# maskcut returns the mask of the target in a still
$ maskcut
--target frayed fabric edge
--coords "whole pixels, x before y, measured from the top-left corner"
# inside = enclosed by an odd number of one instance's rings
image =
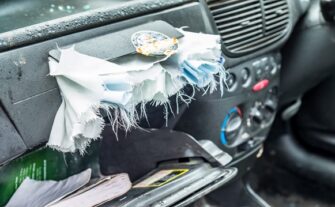
[[[52,142],[48,142],[46,145],[53,149],[64,152],[75,152],[77,149],[81,155],[84,155],[88,146],[90,145],[92,141],[97,140],[101,138],[101,134],[106,124],[102,115],[105,114],[116,137],[118,140],[118,130],[123,130],[128,133],[132,128],[140,128],[138,122],[143,118],[148,121],[148,119],[145,107],[146,104],[152,104],[156,106],[164,106],[164,117],[167,123],[170,112],[174,115],[171,105],[170,101],[162,102],[158,102],[153,100],[139,103],[128,108],[127,109],[118,105],[114,105],[109,103],[102,103],[93,105],[85,112],[80,115],[79,124],[78,122],[72,131],[69,139],[73,141],[74,145],[73,145],[68,148],[64,147],[60,144]],[[177,106],[181,102],[188,105],[193,98],[194,92],[192,97],[189,96],[181,90],[175,94],[178,101],[176,104]],[[91,129],[93,125],[89,126],[90,122],[94,124],[95,131],[89,136],[85,135],[85,130]],[[136,109],[139,104],[139,111]]]
[[[101,133],[105,126],[104,118],[102,116],[101,112],[105,113],[114,133],[118,140],[118,130],[120,129],[126,132],[133,128],[140,128],[138,123],[143,117],[148,121],[145,105],[149,103],[158,106],[164,106],[164,118],[167,126],[170,113],[174,115],[174,111],[172,109],[170,101],[167,98],[167,101],[156,101],[154,100],[141,102],[126,108],[116,104],[105,103],[101,103],[93,105],[85,112],[81,116],[79,124],[81,128],[85,128],[85,125],[92,121],[95,122],[96,128],[94,133],[90,136],[86,136],[82,133],[72,133],[71,139],[73,139],[74,144],[74,148],[65,148],[60,145],[49,143],[47,145],[52,148],[64,152],[74,152],[77,148],[81,155],[85,154],[87,148],[91,142],[100,138],[101,138]],[[219,86],[222,97],[224,90],[224,83],[226,86],[226,80],[228,73],[221,64],[221,67],[218,74],[212,76],[213,78],[206,88],[201,88],[191,84],[193,91],[191,95],[187,95],[183,90],[179,90],[174,94],[170,94],[168,98],[176,94],[176,113],[179,114],[179,103],[189,105],[193,99],[194,101],[195,90],[204,90],[203,95],[210,94],[217,90],[217,84]],[[219,76],[219,85],[214,76]],[[137,105],[140,105],[140,111],[136,110]],[[82,129],[77,132],[83,131]]]
[[[73,124],[73,128],[67,141],[70,143],[69,147],[65,147],[60,143],[56,143],[58,142],[54,140],[50,140],[46,145],[51,148],[60,151],[65,152],[69,152],[74,153],[77,149],[81,155],[84,155],[88,146],[89,146],[91,142],[100,138],[101,138],[101,134],[105,126],[105,122],[100,112],[100,104],[92,104],[92,106],[88,108],[85,112],[81,113],[78,123]],[[90,123],[94,123],[91,126]],[[89,132],[86,131],[89,130]]]

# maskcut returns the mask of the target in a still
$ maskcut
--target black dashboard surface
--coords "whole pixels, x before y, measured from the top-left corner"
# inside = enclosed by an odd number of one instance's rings
[[[131,1],[124,4],[118,4],[108,7],[100,8],[60,18],[0,34],[0,87],[0,101],[11,122],[18,132],[26,146],[31,149],[47,141],[53,120],[61,100],[56,81],[48,75],[49,70],[47,60],[49,51],[55,48],[73,44],[115,32],[142,24],[158,20],[162,20],[176,27],[188,26],[190,31],[196,32],[217,33],[212,18],[206,6],[206,2],[202,0],[198,2],[189,0],[142,0],[140,1]],[[227,68],[237,65],[248,60],[279,49],[289,37],[290,31],[285,38],[275,44],[245,56],[237,58],[227,58]],[[291,30],[300,15],[295,3],[291,3],[292,15]],[[109,41],[110,46],[116,43]]]

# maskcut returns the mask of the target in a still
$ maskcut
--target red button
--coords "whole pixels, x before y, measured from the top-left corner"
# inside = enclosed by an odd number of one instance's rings
[[[262,80],[255,84],[252,89],[254,92],[257,92],[262,90],[268,86],[269,84],[269,80],[265,79],[266,80]]]

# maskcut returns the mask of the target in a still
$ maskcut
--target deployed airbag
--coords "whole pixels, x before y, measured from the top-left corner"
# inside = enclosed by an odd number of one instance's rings
[[[79,53],[72,47],[65,49],[60,49],[60,56],[59,61],[49,58],[50,75],[56,77],[61,93],[63,101],[56,115],[48,143],[50,147],[66,152],[73,152],[78,149],[82,154],[91,141],[99,138],[104,125],[104,120],[100,113],[101,108],[106,112],[115,132],[119,127],[127,131],[132,127],[137,127],[138,120],[142,117],[146,117],[145,104],[149,103],[155,106],[164,105],[166,119],[170,106],[169,97],[176,95],[178,104],[179,100],[187,104],[194,98],[186,95],[183,91],[183,87],[189,83],[195,89],[212,92],[220,85],[221,92],[223,92],[223,81],[226,75],[223,66],[223,60],[221,53],[220,36],[214,35],[193,33],[180,30],[184,37],[179,40],[178,50],[165,56],[147,57],[139,54],[130,55],[115,63]],[[137,104],[141,106],[140,113],[136,109]],[[219,78],[217,83],[216,74]]]

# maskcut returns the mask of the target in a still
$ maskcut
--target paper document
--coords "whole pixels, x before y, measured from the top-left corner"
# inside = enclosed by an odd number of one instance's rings
[[[28,178],[25,179],[5,207],[43,207],[51,202],[56,201],[70,194],[79,189],[89,182],[91,175],[91,169],[87,169],[87,170],[63,180],[59,181],[52,181],[54,180],[46,181],[39,181]]]
[[[131,189],[132,185],[127,174],[124,173],[120,174],[103,178],[96,183],[80,190],[74,194],[55,203],[47,206],[48,207],[89,207],[99,206],[100,205],[121,196],[127,192]]]

